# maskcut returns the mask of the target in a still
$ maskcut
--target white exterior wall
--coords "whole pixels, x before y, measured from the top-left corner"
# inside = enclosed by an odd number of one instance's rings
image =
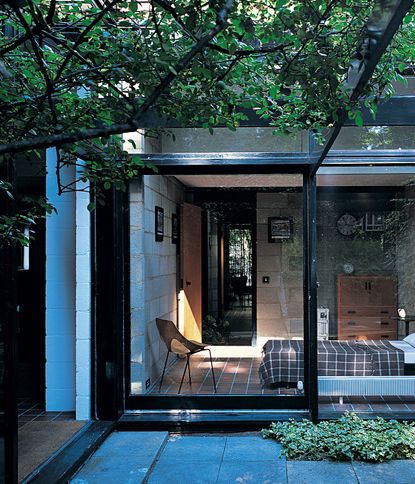
[[[56,175],[56,155],[54,149],[48,149],[47,156],[46,194],[49,200],[56,208],[58,213],[47,217],[46,224],[46,389],[46,411],[76,411],[76,419],[90,419],[90,379],[91,357],[90,344],[91,332],[90,309],[91,305],[90,294],[91,273],[90,254],[90,217],[86,208],[89,201],[89,194],[85,192],[68,192],[58,197]],[[73,182],[76,175],[74,166],[61,169],[62,184]]]
[[[76,194],[76,420],[86,420],[91,418],[91,310],[91,267],[90,212],[86,209],[90,199],[89,192],[79,191]],[[78,182],[77,189],[85,188],[84,183]]]
[[[47,161],[46,194],[48,199],[56,208],[58,213],[47,217],[46,224],[46,369],[46,411],[75,411],[75,252],[76,248],[75,225],[75,219],[76,197],[74,192],[65,193],[59,197],[57,193],[56,168],[56,154],[54,149],[47,149]],[[75,167],[66,167],[61,170],[62,183],[70,183],[75,177]]]

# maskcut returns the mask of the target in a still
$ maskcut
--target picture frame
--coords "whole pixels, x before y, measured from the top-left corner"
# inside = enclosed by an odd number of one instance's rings
[[[173,244],[177,244],[179,239],[179,219],[177,214],[173,213],[172,216],[171,222],[172,224],[171,241]]]
[[[383,232],[384,230],[384,214],[379,212],[367,212],[369,213],[365,213],[365,227],[364,227],[366,232]]]
[[[163,207],[155,206],[155,240],[158,242],[162,242],[164,238],[164,211]]]
[[[293,218],[288,216],[283,217],[281,216],[275,217],[268,217],[268,242],[271,243],[292,241],[293,237]]]

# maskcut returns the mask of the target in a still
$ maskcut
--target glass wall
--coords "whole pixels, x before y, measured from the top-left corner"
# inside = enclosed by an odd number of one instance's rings
[[[203,128],[174,128],[156,131],[157,130],[138,131],[134,133],[128,133],[124,135],[126,149],[132,153],[211,153],[232,152],[239,153],[243,152],[298,153],[308,152],[308,132],[299,132],[286,136],[273,134],[275,128],[269,127],[240,127],[235,131],[225,128],[216,128],[211,131]]]
[[[188,175],[166,176],[150,175],[144,177],[142,183],[131,187],[131,218],[131,394],[138,395],[214,394],[223,395],[303,395],[304,366],[303,355],[303,200],[302,175]],[[187,359],[187,340],[192,340],[195,352]],[[198,351],[198,344],[207,345],[208,351]],[[174,236],[177,217],[180,229]]]
[[[414,126],[366,126],[364,127],[343,127],[331,149],[330,154],[333,154],[333,151],[360,150],[368,151],[373,150],[415,150]]]
[[[415,301],[414,280],[415,258],[415,174],[352,175],[319,175],[318,180],[318,214],[317,221],[318,243],[317,251],[318,269],[318,365],[320,398],[323,410],[390,411],[407,411],[414,409],[415,371]]]

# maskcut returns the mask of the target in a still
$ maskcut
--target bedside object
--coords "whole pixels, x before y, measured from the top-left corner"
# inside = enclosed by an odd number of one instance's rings
[[[408,315],[406,314],[406,310],[403,308],[399,308],[398,311],[398,315],[399,316],[390,318],[398,322],[400,321],[405,323],[405,336],[407,337],[410,333],[410,323],[415,322],[415,315]]]
[[[339,218],[336,223],[336,226],[338,231],[341,235],[348,236],[353,235],[357,230],[358,221],[357,218],[352,215],[348,213],[346,213],[339,217]]]
[[[319,307],[317,309],[317,339],[320,340],[328,340],[329,338],[329,308]]]

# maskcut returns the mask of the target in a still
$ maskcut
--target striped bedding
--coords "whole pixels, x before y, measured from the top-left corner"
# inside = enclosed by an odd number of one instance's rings
[[[318,342],[318,376],[399,376],[404,375],[404,352],[391,345],[387,340],[345,341],[326,340]],[[263,348],[263,357],[259,369],[260,378],[263,386],[270,386],[283,383],[296,383],[304,380],[304,355],[303,340],[268,340]]]

